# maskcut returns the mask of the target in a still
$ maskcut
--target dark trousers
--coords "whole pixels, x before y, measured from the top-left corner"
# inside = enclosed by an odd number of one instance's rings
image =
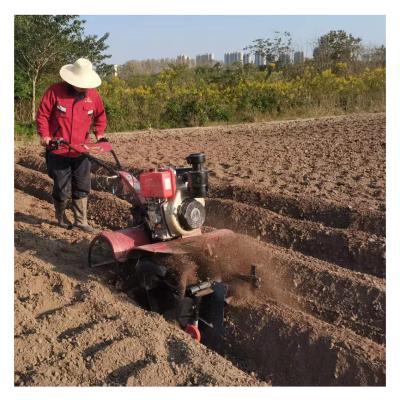
[[[90,162],[86,157],[80,156],[75,158],[71,157],[65,157],[46,152],[46,161],[48,174],[54,181],[52,196],[57,201],[64,201],[71,197],[75,199],[83,198],[88,196],[91,187]]]

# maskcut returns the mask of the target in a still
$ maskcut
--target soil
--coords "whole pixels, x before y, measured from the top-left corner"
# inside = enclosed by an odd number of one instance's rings
[[[190,255],[170,262],[169,266],[188,271],[184,279],[213,278],[229,282],[233,300],[226,308],[224,341],[218,348],[211,349],[194,341],[178,327],[156,314],[144,310],[115,286],[112,273],[104,269],[96,271],[87,269],[87,247],[94,236],[77,230],[66,230],[55,226],[51,201],[51,184],[39,146],[21,147],[16,150],[15,183],[15,385],[124,385],[169,386],[184,385],[243,386],[274,385],[385,385],[385,114],[361,114],[349,116],[282,122],[109,134],[123,166],[134,172],[166,164],[183,166],[186,155],[199,151],[205,151],[210,172],[210,197],[207,201],[206,230],[228,228],[236,232],[217,242],[208,253],[194,247]],[[98,229],[118,229],[131,224],[130,202],[111,194],[105,182],[93,168],[92,191],[89,201],[89,220]],[[249,274],[251,265],[255,265],[262,287],[256,289],[239,277]]]
[[[52,218],[52,205],[16,189],[15,194],[15,351],[15,385],[44,385],[99,386],[129,385],[136,386],[216,385],[266,385],[254,377],[234,367],[232,363],[193,340],[179,328],[163,319],[160,315],[146,311],[139,307],[127,296],[108,283],[107,276],[96,276],[87,267],[85,254],[91,235],[79,231],[62,229],[56,226]]]

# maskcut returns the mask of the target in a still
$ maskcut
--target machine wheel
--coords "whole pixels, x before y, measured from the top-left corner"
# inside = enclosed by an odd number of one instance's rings
[[[191,324],[187,324],[185,328],[185,332],[186,332],[195,340],[199,342],[200,342],[201,338],[200,330],[199,329],[196,325]]]

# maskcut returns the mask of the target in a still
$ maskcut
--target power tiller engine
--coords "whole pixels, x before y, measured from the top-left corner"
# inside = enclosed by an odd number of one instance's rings
[[[204,198],[208,193],[208,171],[204,169],[205,157],[203,153],[190,154],[186,160],[193,167],[189,168],[171,168],[141,173],[139,177],[140,185],[140,194],[145,200],[144,217],[152,239],[156,241],[196,235],[201,233],[200,229],[205,222],[205,203]],[[139,206],[132,211],[139,211]]]

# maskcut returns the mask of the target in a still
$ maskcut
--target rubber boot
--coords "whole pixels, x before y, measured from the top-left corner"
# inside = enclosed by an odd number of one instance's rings
[[[71,222],[67,219],[65,212],[67,204],[67,201],[58,201],[54,199],[55,213],[58,225],[59,226],[63,228],[70,229],[72,226]]]
[[[73,197],[72,202],[72,207],[74,214],[75,219],[74,226],[86,232],[95,233],[97,232],[94,228],[89,225],[87,221],[87,197],[83,197],[85,198],[74,199]]]

